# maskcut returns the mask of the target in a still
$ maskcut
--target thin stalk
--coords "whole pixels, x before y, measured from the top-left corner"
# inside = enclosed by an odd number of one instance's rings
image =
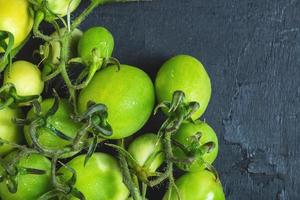
[[[130,193],[134,200],[142,200],[142,197],[138,188],[134,183],[134,182],[131,175],[127,161],[124,155],[120,152],[119,151],[118,157],[119,155],[120,164],[124,180],[125,185],[127,186],[130,191]]]

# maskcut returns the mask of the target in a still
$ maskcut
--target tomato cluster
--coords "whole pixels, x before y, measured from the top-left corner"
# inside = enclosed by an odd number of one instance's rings
[[[79,5],[80,0],[16,0],[12,1],[0,0],[0,70],[4,76],[0,92],[0,200],[57,200],[65,199],[108,200],[147,200],[147,189],[168,181],[169,189],[165,191],[164,200],[221,200],[225,198],[218,174],[212,164],[218,155],[218,138],[208,123],[200,120],[209,103],[211,95],[211,84],[209,76],[201,62],[192,56],[184,55],[175,56],[164,63],[158,72],[154,84],[148,75],[138,67],[122,64],[112,56],[115,43],[113,36],[105,27],[96,26],[82,32],[77,27],[96,6],[111,2],[110,0],[92,0],[87,8],[71,22],[70,15]],[[38,65],[22,60],[12,61],[31,33],[44,41],[39,50],[41,60]],[[161,107],[166,119],[158,131],[134,136]],[[57,77],[64,81],[68,96],[63,96],[53,89],[52,96],[44,88]],[[47,35],[40,31],[40,23],[48,23],[56,30],[53,34]],[[182,175],[177,179],[173,172],[174,168],[180,169]],[[104,148],[110,149],[111,153],[105,153],[97,147],[100,143]],[[76,71],[76,78],[70,75],[76,66],[81,66]]]

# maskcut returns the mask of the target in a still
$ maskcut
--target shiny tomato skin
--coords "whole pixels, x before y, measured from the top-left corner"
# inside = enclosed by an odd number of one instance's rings
[[[78,100],[78,104],[79,112],[83,112],[86,110],[87,104],[90,100],[96,103],[101,103],[106,105],[108,109],[108,122],[112,127],[113,131],[113,135],[107,138],[114,139],[118,139],[128,137],[136,132],[144,125],[151,115],[154,105],[155,99],[154,88],[151,80],[146,73],[139,69],[138,68],[126,65],[121,65],[119,72],[116,66],[110,66],[96,73],[94,77],[86,88],[81,91]]]
[[[44,88],[44,82],[42,81],[41,72],[36,65],[26,61],[21,60],[15,62],[9,67],[6,68],[4,75],[4,84],[8,83],[12,83],[15,87],[19,96],[23,96],[40,95],[42,92]]]
[[[225,196],[223,190],[221,182],[215,178],[214,174],[206,170],[198,172],[190,172],[183,175],[176,181],[176,184],[179,190],[181,200],[225,200]],[[171,197],[170,200],[178,200],[178,198],[174,189],[172,189]],[[168,200],[169,190],[164,196],[163,200]]]
[[[158,136],[155,134],[151,133],[147,133],[140,136],[131,142],[128,148],[128,152],[130,153],[140,166],[144,166],[147,160],[153,154],[157,156],[155,158],[148,167],[149,172],[155,172],[158,167],[160,167],[164,160],[163,147],[162,143],[158,141]]]
[[[60,99],[58,111],[54,115],[49,117],[48,122],[49,123],[58,130],[67,136],[74,138],[81,127],[81,123],[76,123],[69,117],[73,114],[73,109],[70,103],[65,99]],[[71,142],[63,139],[55,135],[48,130],[42,128],[38,130],[39,136],[39,141],[43,146],[48,148],[54,150],[60,149],[67,145],[71,144]],[[51,99],[46,99],[41,102],[42,114],[49,110],[52,105],[53,105],[54,99],[50,98]],[[32,142],[29,131],[29,126],[25,126],[24,129],[26,141],[31,146]],[[27,113],[27,119],[32,120],[34,116],[33,108]],[[71,156],[73,154],[62,155],[65,158]]]
[[[28,0],[15,0],[11,1],[5,0],[0,0],[0,30],[7,31],[11,32],[14,36],[14,47],[18,46],[26,39],[30,32],[32,28],[33,24],[33,18],[29,12],[29,4]],[[0,47],[0,52],[3,51],[2,47],[1,49]]]
[[[47,192],[51,189],[51,178],[50,174],[51,168],[51,162],[45,157],[41,155],[37,154],[32,154],[27,157],[22,157],[20,161],[17,165],[18,168],[22,167],[25,168],[32,168],[46,171],[45,174],[41,175],[31,174],[17,174],[18,187],[16,193],[10,193],[7,188],[5,181],[0,184],[0,197],[4,200],[29,200],[38,199],[42,195]],[[16,153],[15,151],[6,156],[4,160],[9,161],[15,159]],[[1,167],[0,171],[4,170]]]
[[[174,57],[173,57],[164,63],[157,74],[155,82],[156,94],[159,102],[167,101],[171,101],[174,91],[180,90],[184,92],[186,98],[186,102],[196,101],[200,104],[200,108],[192,115],[192,119],[196,119],[202,116],[206,109],[210,100],[211,94],[211,84],[210,79],[205,69],[200,61],[195,58],[191,56],[185,55],[179,55]]]
[[[1,110],[0,111],[0,138],[2,139],[10,142],[19,144],[23,143],[24,138],[23,133],[21,127],[16,125],[12,120],[15,118],[22,118],[23,116],[22,112],[17,108],[13,108],[7,107]],[[2,156],[6,154],[12,150],[13,148],[12,146],[5,144],[1,146],[0,147],[0,156]]]
[[[83,35],[80,40],[78,46],[78,53],[81,58],[86,65],[89,65],[93,59],[93,52],[96,52],[96,55],[100,58],[107,58],[111,57],[113,51],[114,45],[114,39],[112,35],[106,28],[102,27],[92,27],[83,33]]]
[[[199,120],[198,120],[194,123],[186,122],[181,125],[178,131],[174,134],[173,139],[179,143],[187,147],[191,146],[191,137],[195,136],[197,133],[201,133],[201,137],[199,141],[199,145],[202,145],[208,142],[213,142],[215,146],[214,145],[214,149],[210,152],[203,155],[203,160],[207,163],[212,164],[216,158],[218,154],[218,139],[213,129],[206,123]],[[205,163],[201,163],[195,162],[189,166],[189,169],[185,169],[183,165],[181,164],[177,164],[177,166],[181,169],[185,171],[200,171],[205,169]],[[180,148],[176,147],[175,149],[174,147],[174,154],[176,157],[184,159],[185,158],[185,154],[183,152]]]
[[[112,156],[104,153],[94,153],[85,166],[84,165],[85,155],[80,155],[74,158],[66,164],[75,170],[77,175],[77,179],[75,185],[76,188],[84,194],[86,200],[126,200],[129,194],[129,192],[127,188],[123,182],[123,177],[116,159]],[[62,179],[67,180],[70,178],[71,174],[66,168],[63,167],[59,169],[59,172],[63,174]],[[77,198],[71,198],[71,200],[75,200]]]

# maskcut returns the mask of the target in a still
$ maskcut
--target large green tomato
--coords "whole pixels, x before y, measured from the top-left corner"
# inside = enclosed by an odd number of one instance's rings
[[[44,88],[44,82],[43,82],[41,77],[41,73],[37,66],[29,62],[25,61],[15,61],[11,66],[6,68],[4,75],[4,84],[8,83],[12,83],[15,87],[18,95],[23,96],[40,95],[42,92]]]
[[[117,162],[113,156],[103,153],[94,153],[89,160],[85,166],[84,165],[85,155],[81,155],[76,157],[66,164],[75,170],[77,175],[75,186],[84,195],[86,200],[126,200],[129,194],[129,192],[127,188],[123,182],[123,177]],[[65,167],[59,168],[59,172],[64,175],[60,178],[67,180],[71,177],[71,173]],[[71,198],[71,200],[75,200],[77,198]]]
[[[10,193],[4,180],[0,185],[0,197],[4,200],[33,200],[37,199],[42,195],[47,192],[51,189],[51,178],[50,174],[51,168],[51,162],[45,157],[41,155],[37,154],[32,154],[26,157],[22,157],[17,165],[18,169],[26,168],[30,168],[37,169],[45,171],[45,174],[40,175],[34,174],[26,174],[18,173],[17,178],[18,185],[16,193]],[[9,162],[15,159],[16,155],[15,151],[5,156],[5,161]],[[0,168],[0,173],[2,173],[3,168]]]
[[[170,101],[174,92],[180,90],[184,92],[186,97],[187,102],[195,101],[199,103],[200,107],[192,116],[193,120],[199,118],[205,111],[207,107],[210,100],[211,94],[211,84],[210,79],[208,75],[200,61],[193,57],[186,55],[179,55],[172,58],[165,62],[158,72],[155,83],[156,92],[159,102],[166,101]]]
[[[84,112],[87,108],[87,104],[90,100],[96,103],[101,103],[106,105],[108,109],[108,121],[113,130],[113,135],[108,138],[113,139],[120,139],[131,135],[138,131],[146,122],[150,116],[154,107],[155,97],[153,85],[151,80],[145,72],[135,67],[125,65],[121,65],[119,72],[116,66],[111,66],[97,72],[87,87],[81,91],[78,101],[78,107],[80,112]]]
[[[146,134],[144,134],[138,137],[130,144],[128,148],[128,152],[130,153],[140,166],[142,166],[146,167],[149,172],[155,172],[158,167],[162,164],[164,160],[163,147],[161,141],[158,141],[158,136],[154,134],[150,133]],[[146,163],[149,162],[152,157],[153,156],[154,156],[150,163]],[[145,164],[147,165],[149,166],[145,166]]]
[[[49,124],[59,131],[65,135],[71,137],[69,138],[74,138],[81,127],[81,124],[75,122],[69,117],[72,115],[73,111],[71,104],[69,104],[67,100],[63,99],[59,101],[59,107],[56,113],[48,118],[47,123]],[[39,140],[40,144],[49,149],[56,150],[63,148],[67,145],[71,144],[71,141],[65,140],[59,137],[47,129],[42,128],[38,130],[39,136]],[[41,105],[42,113],[47,112],[53,104],[54,99],[47,99],[42,101]],[[24,130],[26,140],[30,146],[32,142],[29,131],[29,127],[25,125]],[[32,108],[27,115],[27,119],[32,120],[35,115]],[[63,155],[64,158],[72,155]]]
[[[20,45],[26,38],[29,34],[32,28],[33,24],[33,17],[30,15],[29,10],[29,5],[28,0],[15,0],[11,1],[5,0],[0,0],[0,30],[7,31],[11,32],[14,36],[14,47],[16,47]],[[0,47],[0,52],[3,51],[2,47],[1,49]]]
[[[209,142],[213,142],[214,144],[214,148],[208,153],[204,153],[202,156],[204,163],[199,160],[194,162],[186,168],[183,164],[177,164],[178,167],[183,170],[188,171],[199,171],[203,170],[206,166],[204,162],[208,163],[212,164],[216,158],[218,153],[218,139],[214,131],[207,123],[201,121],[197,121],[194,123],[184,123],[181,125],[179,130],[174,134],[173,139],[184,146],[188,149],[192,146],[192,138],[197,139],[196,134],[201,134],[201,137],[199,141],[199,146],[205,144]],[[176,157],[184,159],[186,156],[184,152],[178,147],[174,148],[174,154]]]
[[[22,143],[23,139],[23,134],[21,128],[14,123],[13,123],[12,119],[15,118],[22,118],[23,115],[19,109],[14,109],[7,107],[1,110],[0,111],[0,138],[7,141],[19,144]],[[13,147],[9,145],[5,144],[1,146],[0,147],[0,156],[1,156],[7,153],[13,149]]]
[[[89,65],[93,59],[93,53],[97,53],[95,54],[100,58],[107,58],[111,57],[113,51],[114,45],[114,39],[112,35],[106,28],[102,27],[92,27],[83,33],[83,35],[79,42],[78,47],[78,53],[81,58],[86,65]]]
[[[213,173],[205,170],[204,171],[187,173],[180,177],[176,182],[176,184],[179,190],[180,194],[181,200],[225,200],[225,197],[222,186],[219,180],[216,180],[216,178]],[[175,189],[172,189],[171,197],[170,200],[178,200],[177,193],[176,195]],[[169,190],[165,195],[163,199],[164,200],[168,200]]]

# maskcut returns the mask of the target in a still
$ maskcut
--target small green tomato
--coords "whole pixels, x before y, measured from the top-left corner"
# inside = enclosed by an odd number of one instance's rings
[[[6,68],[4,75],[4,84],[8,83],[12,83],[15,87],[18,95],[20,96],[24,96],[39,95],[41,94],[44,88],[44,83],[42,80],[41,76],[41,72],[36,65],[26,61],[21,60],[15,62],[9,67]]]

